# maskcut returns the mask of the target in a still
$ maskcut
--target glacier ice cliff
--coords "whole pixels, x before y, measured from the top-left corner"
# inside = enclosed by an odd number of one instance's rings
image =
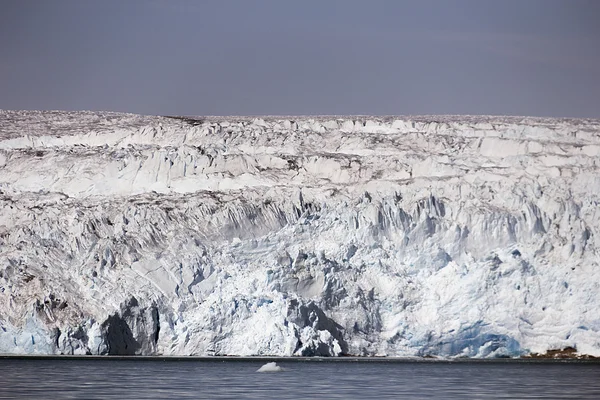
[[[0,353],[65,354],[384,356],[498,357],[524,355],[573,346],[579,354],[600,356],[600,121],[503,117],[158,117],[111,113],[0,111]]]

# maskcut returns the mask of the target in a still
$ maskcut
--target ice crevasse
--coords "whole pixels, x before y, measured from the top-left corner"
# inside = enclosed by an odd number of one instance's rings
[[[0,353],[192,355],[513,357],[570,348],[580,355],[600,356],[600,120],[451,116],[395,117],[157,117],[115,113],[0,111]]]

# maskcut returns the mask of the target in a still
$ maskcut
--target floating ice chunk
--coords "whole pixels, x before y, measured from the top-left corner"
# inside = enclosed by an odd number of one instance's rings
[[[282,367],[277,365],[276,362],[269,362],[260,367],[257,371],[258,372],[283,372],[284,370]]]

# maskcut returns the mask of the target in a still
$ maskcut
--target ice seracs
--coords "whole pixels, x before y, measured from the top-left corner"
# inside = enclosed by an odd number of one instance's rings
[[[324,356],[352,355],[375,356],[508,357],[572,347],[580,354],[600,356],[600,275],[599,264],[600,125],[599,121],[496,117],[237,117],[174,118],[105,113],[34,112],[0,111],[0,353]]]

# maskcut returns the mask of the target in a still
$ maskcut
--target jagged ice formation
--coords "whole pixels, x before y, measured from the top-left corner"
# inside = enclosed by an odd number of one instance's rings
[[[149,117],[128,114],[0,111],[0,353],[216,355],[359,355],[471,357],[517,356],[574,346],[579,353],[600,356],[600,210],[600,121],[494,117],[221,117],[199,118]]]

